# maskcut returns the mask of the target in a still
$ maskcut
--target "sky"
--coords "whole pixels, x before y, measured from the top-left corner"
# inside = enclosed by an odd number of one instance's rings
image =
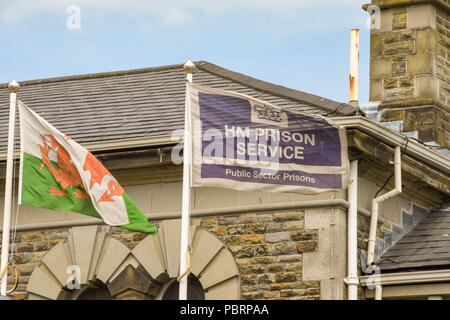
[[[194,61],[203,60],[255,78],[342,102],[349,101],[349,54],[350,29],[360,29],[360,103],[368,102],[369,80],[369,30],[367,23],[369,15],[360,8],[370,0],[153,0],[0,0],[0,83],[8,83],[14,78],[20,81],[53,77],[151,67],[184,63],[190,58]]]

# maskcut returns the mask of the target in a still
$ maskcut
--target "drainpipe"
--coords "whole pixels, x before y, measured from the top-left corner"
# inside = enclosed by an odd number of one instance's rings
[[[357,274],[357,198],[358,184],[357,186],[358,178],[358,161],[356,160],[350,163],[350,176],[348,188],[348,200],[349,204],[348,213],[348,224],[347,222],[348,236],[348,275],[345,281],[348,287],[348,300],[358,300],[358,286],[359,282]]]
[[[348,276],[344,280],[348,288],[348,300],[358,300],[358,295],[357,294],[359,281],[357,274],[357,197],[358,165],[358,161],[357,160],[350,162],[350,176],[348,188],[348,200],[349,204],[348,213],[347,230],[348,234],[347,239],[347,256]],[[359,67],[359,29],[352,29],[350,35],[350,74],[349,78],[350,98],[349,104],[357,108],[358,108],[358,89]]]
[[[377,284],[375,287],[375,300],[382,300],[382,286],[381,284]]]
[[[394,158],[395,182],[395,189],[392,190],[372,200],[372,211],[371,216],[369,236],[367,254],[367,266],[369,267],[373,264],[374,260],[374,255],[376,240],[377,225],[378,217],[379,203],[389,199],[401,193],[402,192],[401,163],[401,155],[400,146],[396,146],[395,149]]]

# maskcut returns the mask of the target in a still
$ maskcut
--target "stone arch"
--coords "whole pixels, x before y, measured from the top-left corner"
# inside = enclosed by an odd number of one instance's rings
[[[107,286],[111,294],[115,296],[126,290],[137,291],[144,297],[148,297],[148,293],[152,291],[151,297],[156,297],[155,288],[159,288],[179,274],[180,220],[165,220],[160,223],[158,232],[155,236],[148,235],[132,251],[118,240],[109,235],[110,226],[96,226],[74,227],[70,229],[67,241],[56,245],[43,257],[39,266],[35,268],[31,276],[27,287],[28,299],[69,299],[76,295],[77,290],[84,290],[87,286],[100,283]],[[191,228],[192,268],[192,274],[198,278],[204,290],[206,299],[240,299],[240,283],[238,267],[231,253],[217,237],[193,224]],[[72,272],[77,275],[80,286],[73,289],[73,276],[70,280]],[[138,279],[137,283],[132,283],[132,279]]]
[[[200,228],[195,224],[191,224],[190,237],[192,252],[192,263],[191,270],[192,274],[198,278],[205,292],[205,299],[215,300],[216,299],[240,299],[240,285],[239,270],[231,252],[216,236]],[[149,236],[144,239],[133,249],[132,254],[140,263],[153,279],[160,279],[166,277],[172,279],[178,276],[179,272],[180,246],[180,220],[166,220],[161,223],[157,236]]]

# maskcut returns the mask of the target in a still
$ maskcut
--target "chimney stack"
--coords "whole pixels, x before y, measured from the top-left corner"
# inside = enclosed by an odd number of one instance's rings
[[[371,4],[363,5],[364,9],[378,16],[372,17],[372,21],[378,21],[371,28],[370,77],[370,101],[379,102],[378,111],[383,122],[402,121],[402,132],[412,132],[417,131],[418,139],[423,142],[433,142],[450,149],[450,65],[449,60],[450,38],[450,22],[449,18],[450,6],[448,0],[372,0]]]

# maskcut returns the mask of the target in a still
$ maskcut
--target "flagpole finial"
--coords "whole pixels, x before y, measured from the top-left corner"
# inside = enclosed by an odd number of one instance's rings
[[[11,92],[17,93],[19,91],[20,85],[16,80],[15,78],[8,84],[8,88],[9,88]]]
[[[192,73],[195,71],[196,67],[194,63],[193,63],[191,59],[187,59],[189,60],[184,64],[184,69],[186,73],[187,80],[190,82],[192,82]]]

